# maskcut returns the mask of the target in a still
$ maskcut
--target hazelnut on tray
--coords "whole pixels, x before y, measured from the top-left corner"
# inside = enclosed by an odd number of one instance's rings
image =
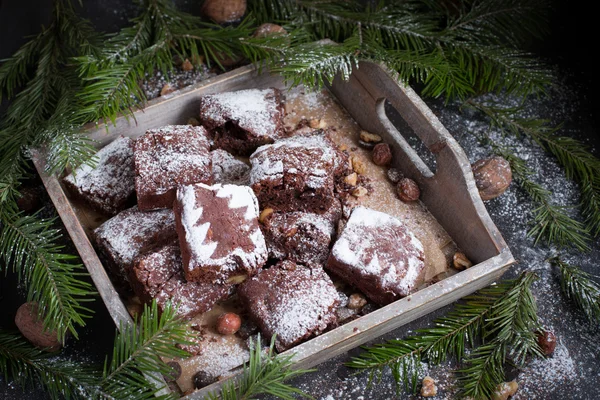
[[[216,328],[217,332],[223,335],[232,335],[236,333],[240,329],[241,325],[241,319],[239,315],[235,313],[230,312],[221,314],[217,320]]]

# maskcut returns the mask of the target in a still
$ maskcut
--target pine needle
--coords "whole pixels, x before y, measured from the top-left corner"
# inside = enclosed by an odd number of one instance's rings
[[[589,322],[597,326],[600,321],[600,286],[594,279],[595,277],[587,273],[576,266],[571,266],[557,256],[550,259],[551,263],[559,268],[560,276],[560,282],[562,293],[577,306],[577,308],[583,312]]]
[[[293,355],[276,355],[274,351],[275,335],[271,339],[271,344],[267,351],[262,347],[260,335],[250,344],[250,357],[248,363],[244,365],[243,373],[239,379],[225,383],[219,393],[209,393],[207,398],[211,400],[249,400],[261,395],[269,395],[286,400],[293,400],[299,397],[306,398],[312,398],[304,392],[285,383],[289,380],[315,370],[292,369],[292,361]]]

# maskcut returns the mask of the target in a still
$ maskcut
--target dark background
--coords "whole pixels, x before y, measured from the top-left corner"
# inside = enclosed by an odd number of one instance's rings
[[[596,111],[599,85],[595,77],[597,66],[592,58],[597,46],[597,18],[591,10],[578,3],[553,0],[549,33],[543,40],[532,42],[531,50],[557,68],[562,85],[573,89],[576,103],[569,115],[567,134],[578,138],[590,144],[596,153],[600,142],[597,134],[600,118]],[[557,334],[564,342],[577,366],[578,374],[589,377],[580,382],[569,381],[554,388],[544,388],[542,383],[536,391],[522,394],[520,398],[559,399],[596,399],[595,390],[599,385],[600,364],[598,347],[589,347],[588,343],[600,340],[598,332],[586,327],[579,314],[561,299],[556,283],[550,283],[556,294],[539,294],[541,316],[544,321],[551,324]],[[338,357],[319,366],[318,371],[293,383],[317,398],[323,398],[374,399],[396,398],[388,378],[382,386],[366,390],[365,379],[352,378],[342,364],[348,358]],[[27,2],[12,0],[0,0],[0,59],[10,56],[24,43],[24,37],[38,33],[41,25],[47,23],[51,9],[51,1],[32,0]],[[115,327],[102,302],[100,298],[92,304],[96,315],[80,332],[80,340],[70,340],[61,357],[102,363],[111,350]],[[134,16],[136,9],[132,1],[120,0],[86,1],[82,14],[90,19],[99,31],[112,32],[126,25],[129,18]],[[491,215],[505,237],[520,265],[516,270],[527,268],[523,260],[536,260],[531,254],[532,242],[519,235],[513,235],[517,222],[503,218],[506,206],[494,201],[487,204]],[[12,274],[0,277],[0,328],[14,329],[14,315],[18,306],[24,301],[23,292]],[[31,388],[23,391],[0,377],[0,399],[45,399],[44,394]],[[386,335],[385,339],[402,337],[414,329],[426,327],[431,320],[447,311],[446,307]],[[596,241],[591,255],[578,259],[584,269],[599,275],[596,261],[600,255],[600,247]],[[443,123],[457,111],[434,101],[427,101]],[[197,14],[202,1],[175,1],[181,9]],[[477,154],[470,141],[448,127],[469,155]],[[46,197],[44,214],[52,215],[52,206]],[[558,362],[547,366],[559,369],[567,367]],[[559,192],[562,188],[561,181],[556,181],[558,186],[550,188]],[[506,276],[513,276],[517,272],[512,270]],[[543,273],[552,279],[550,270]],[[67,236],[65,244],[71,246]],[[587,340],[579,340],[582,334]],[[72,247],[66,251],[76,252]],[[554,166],[550,160],[547,165]]]

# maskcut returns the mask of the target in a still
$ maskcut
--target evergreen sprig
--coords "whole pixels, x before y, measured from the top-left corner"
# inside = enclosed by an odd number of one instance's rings
[[[96,392],[98,381],[99,371],[81,363],[56,359],[52,353],[48,353],[33,346],[19,334],[0,330],[0,372],[6,381],[12,381],[23,388],[32,388],[43,386],[47,394],[53,399],[90,398],[87,394]]]
[[[8,273],[8,268],[12,268],[17,274],[19,280],[27,289],[27,301],[36,301],[46,329],[56,331],[61,343],[68,332],[77,338],[77,327],[84,326],[86,319],[91,317],[92,311],[84,304],[95,300],[95,294],[87,278],[87,272],[76,256],[65,254],[63,245],[59,244],[61,233],[55,226],[56,218],[48,219],[40,218],[36,215],[25,215],[7,206],[0,209],[0,251],[4,273]]]
[[[551,263],[559,268],[559,272],[561,289],[564,295],[576,305],[584,314],[589,322],[597,326],[600,321],[600,286],[594,279],[595,277],[587,273],[576,266],[571,266],[558,256],[550,258]]]
[[[351,360],[347,365],[352,368],[369,371],[370,380],[381,375],[386,367],[391,368],[392,374],[398,386],[416,391],[421,362],[425,361],[434,365],[453,358],[459,362],[464,362],[466,366],[458,371],[462,392],[467,396],[478,398],[489,398],[497,384],[502,381],[504,360],[509,357],[516,363],[522,364],[528,355],[541,355],[535,336],[535,331],[541,329],[537,316],[537,308],[530,288],[536,276],[530,273],[524,273],[519,278],[502,282],[465,297],[451,312],[433,322],[434,327],[418,330],[417,334],[400,340],[391,340],[381,344],[363,348],[363,353]],[[467,357],[466,348],[475,348]]]
[[[245,364],[240,378],[225,383],[218,393],[209,393],[207,398],[211,400],[237,400],[252,399],[260,395],[267,395],[286,400],[292,400],[299,397],[306,398],[312,398],[299,389],[289,385],[285,382],[314,370],[292,369],[292,361],[293,355],[277,355],[274,351],[275,335],[271,339],[271,343],[267,351],[262,347],[260,335],[255,339],[251,342],[249,362]]]

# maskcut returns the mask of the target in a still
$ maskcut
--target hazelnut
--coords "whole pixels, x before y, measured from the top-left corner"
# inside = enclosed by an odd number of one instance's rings
[[[368,143],[378,143],[382,140],[381,136],[374,134],[368,132],[364,130],[362,130],[359,136],[361,141]]]
[[[374,163],[379,166],[382,166],[390,164],[392,160],[392,154],[390,146],[386,143],[379,143],[372,149],[372,158]]]
[[[298,232],[298,228],[297,226],[293,226],[293,227],[286,231],[285,234],[286,237],[290,237],[294,236]]]
[[[241,323],[241,319],[239,315],[231,312],[221,314],[218,318],[216,328],[217,332],[223,335],[231,335],[236,333],[240,329]]]
[[[246,0],[205,0],[200,11],[201,14],[219,24],[234,22],[242,18],[246,11]]]
[[[181,68],[185,71],[190,71],[194,68],[192,63],[191,63],[189,59],[185,59],[183,63],[182,64]]]
[[[353,172],[345,177],[344,180],[345,183],[351,186],[356,186],[358,180],[358,176],[356,172]]]
[[[279,25],[271,23],[264,23],[256,28],[252,36],[258,38],[262,38],[271,36],[275,36],[284,35],[288,33],[284,28]]]
[[[174,89],[169,83],[166,83],[162,88],[160,92],[161,97],[162,96],[166,95],[175,91],[175,87]]]
[[[135,319],[140,317],[143,312],[143,308],[144,308],[142,304],[138,302],[129,302],[126,304],[126,308],[131,317]]]
[[[309,122],[309,127],[314,129],[318,128],[320,121],[319,119],[311,119]]]
[[[56,331],[50,331],[44,330],[43,318],[39,317],[38,312],[38,304],[35,302],[29,302],[21,305],[18,309],[15,318],[15,324],[24,337],[35,346],[50,352],[58,351],[62,346],[58,339]]]
[[[468,268],[472,267],[473,263],[468,259],[464,253],[460,252],[456,252],[453,256],[453,267],[458,270],[464,270]]]
[[[389,180],[393,183],[397,183],[403,178],[403,174],[398,169],[394,168],[389,168],[387,171],[387,176]]]
[[[171,369],[171,371],[165,375],[163,375],[166,381],[169,382],[176,381],[181,376],[182,372],[182,368],[180,364],[178,362],[174,361],[170,361],[166,363]]]
[[[248,276],[245,274],[241,274],[239,275],[234,275],[228,278],[226,281],[228,283],[236,285],[241,283],[245,281],[246,280]]]
[[[358,293],[354,293],[349,296],[348,301],[347,307],[355,310],[360,309],[366,305],[367,304],[367,300],[362,294]]]
[[[537,341],[543,353],[547,356],[551,356],[554,352],[557,342],[556,337],[554,333],[550,331],[544,331],[538,333],[537,337]]]
[[[397,194],[400,199],[405,202],[412,202],[418,200],[420,196],[420,190],[416,182],[409,178],[402,178],[397,184]]]
[[[365,163],[360,160],[359,158],[355,157],[351,157],[351,161],[353,170],[357,173],[363,175],[366,171],[366,167]]]
[[[488,158],[479,160],[472,164],[472,168],[476,185],[479,191],[482,200],[486,201],[495,198],[504,193],[511,183],[512,179],[512,173],[510,163],[505,159],[499,156],[495,156]]]
[[[199,371],[192,377],[194,387],[197,389],[207,386],[217,381],[217,378],[211,375],[204,371]]]
[[[431,377],[427,376],[423,378],[421,390],[420,392],[421,396],[426,397],[432,397],[437,395],[437,387],[435,386],[435,382]]]
[[[518,384],[515,380],[508,382],[504,382],[498,385],[491,398],[493,400],[507,400],[509,396],[513,396],[517,392],[518,388]]]
[[[367,195],[368,191],[366,188],[361,186],[354,189],[351,194],[353,196],[358,198]]]
[[[275,211],[271,208],[266,208],[262,210],[259,216],[259,222],[265,224],[270,217],[271,217],[274,212]]]

